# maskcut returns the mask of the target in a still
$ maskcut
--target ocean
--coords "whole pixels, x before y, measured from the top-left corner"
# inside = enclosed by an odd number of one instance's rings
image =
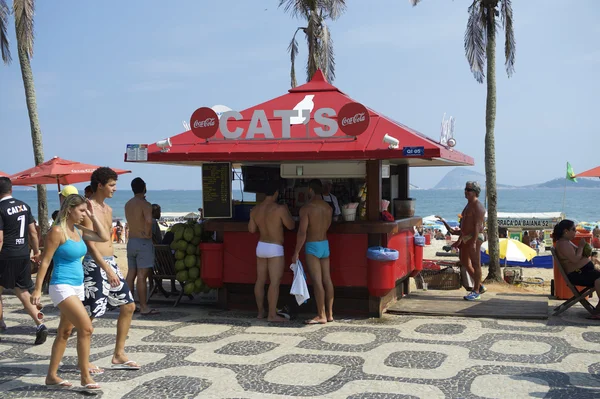
[[[568,188],[565,197],[565,206],[563,211],[563,189],[502,189],[498,191],[498,212],[557,212],[564,211],[568,219],[579,221],[595,222],[600,221],[600,189],[588,189]],[[439,215],[449,220],[455,220],[464,207],[465,203],[464,192],[460,190],[437,190],[413,189],[410,193],[411,197],[416,199],[416,214],[420,216]],[[202,192],[190,190],[163,190],[147,192],[148,201],[159,204],[164,212],[190,212],[195,211],[202,206]],[[114,218],[124,218],[124,205],[132,196],[130,191],[118,190],[113,198],[106,202],[113,208]],[[14,191],[14,196],[31,205],[35,216],[37,216],[36,190]],[[48,189],[49,214],[58,208],[58,196],[54,189]],[[255,195],[234,190],[233,199],[240,200],[255,201]],[[484,202],[484,191],[480,200]]]

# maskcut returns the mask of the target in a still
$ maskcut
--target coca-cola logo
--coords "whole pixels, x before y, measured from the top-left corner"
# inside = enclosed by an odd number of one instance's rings
[[[338,114],[338,122],[340,130],[344,133],[351,136],[357,136],[365,132],[369,126],[370,118],[369,112],[361,103],[352,102],[344,105],[340,110]]]
[[[197,137],[206,139],[212,137],[217,131],[219,126],[218,123],[218,117],[215,111],[210,108],[206,107],[201,107],[196,110],[192,115],[190,121],[190,125],[192,133]]]
[[[362,122],[365,121],[366,117],[364,112],[362,112],[354,115],[353,117],[343,118],[340,125],[345,126],[350,125],[358,122]]]

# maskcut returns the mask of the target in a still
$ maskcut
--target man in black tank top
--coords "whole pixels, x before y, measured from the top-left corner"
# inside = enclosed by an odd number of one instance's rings
[[[10,179],[0,176],[0,292],[5,288],[14,289],[15,294],[19,299],[27,312],[37,325],[35,345],[43,344],[47,337],[48,331],[44,324],[37,316],[37,308],[30,303],[30,291],[34,286],[31,278],[30,253],[31,246],[35,257],[39,257],[40,253],[37,233],[34,219],[28,204],[12,197],[12,185]],[[0,329],[6,329],[0,300]]]

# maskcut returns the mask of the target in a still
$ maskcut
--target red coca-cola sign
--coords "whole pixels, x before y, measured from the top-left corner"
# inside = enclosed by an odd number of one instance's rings
[[[219,127],[219,119],[215,111],[210,108],[206,107],[201,107],[196,110],[192,115],[190,120],[190,124],[191,130],[196,137],[207,139],[213,136],[217,131]]]
[[[337,120],[339,128],[344,133],[351,136],[357,136],[365,132],[369,126],[370,118],[369,113],[365,106],[359,103],[352,102],[344,105],[339,111]]]

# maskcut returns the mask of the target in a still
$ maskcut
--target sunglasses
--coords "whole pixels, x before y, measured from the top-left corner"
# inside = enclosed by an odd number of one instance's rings
[[[474,192],[477,191],[471,188],[465,188],[465,191],[470,192]]]

